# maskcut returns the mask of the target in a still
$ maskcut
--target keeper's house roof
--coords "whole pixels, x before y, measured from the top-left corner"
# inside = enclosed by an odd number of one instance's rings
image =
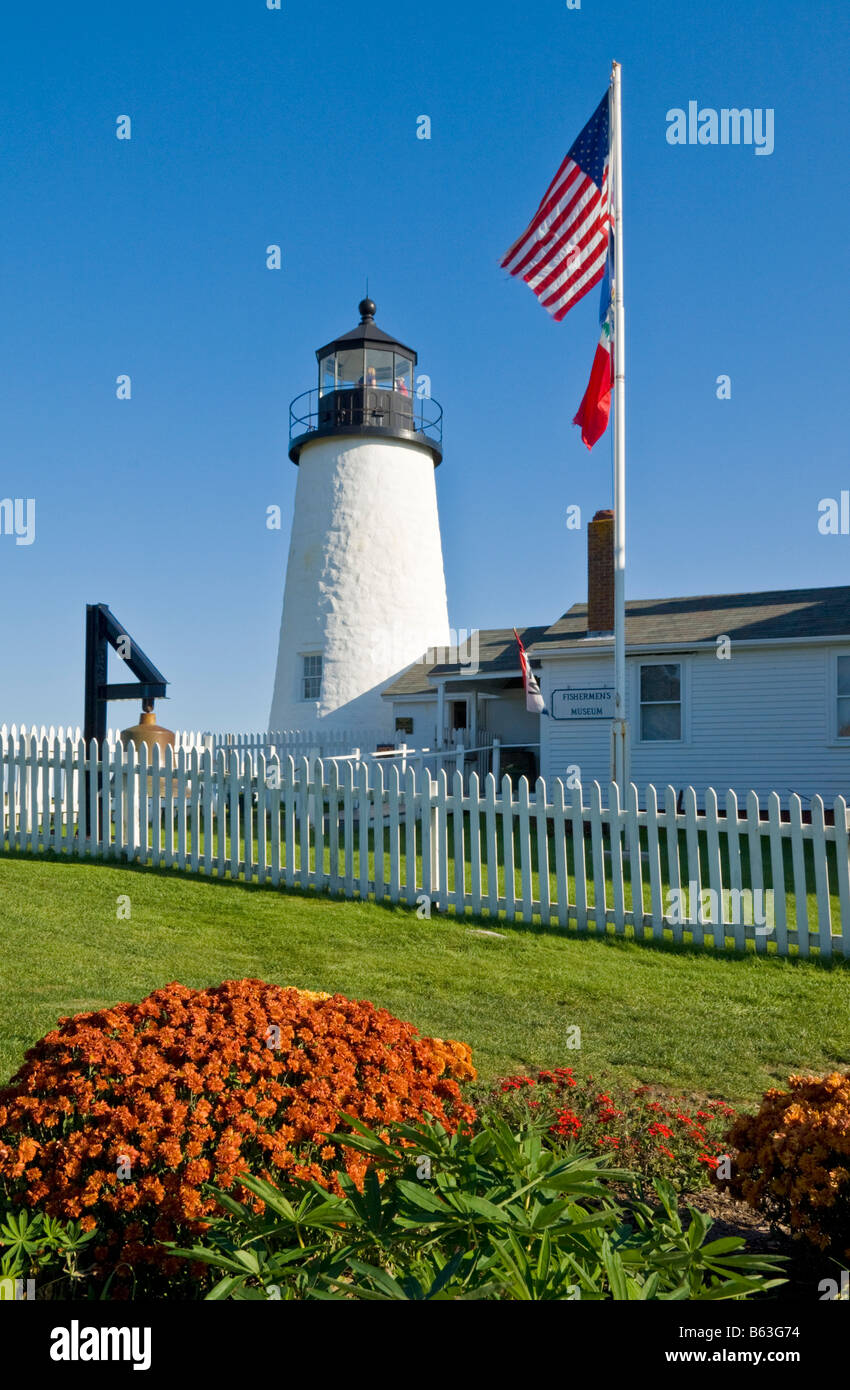
[[[434,679],[445,677],[491,678],[497,681],[500,676],[508,679],[520,674],[519,656],[512,629],[480,630],[468,642],[459,644],[463,661],[431,662],[429,655],[453,656],[452,649],[438,649],[436,653],[428,653],[402,673],[382,694],[387,698],[420,695],[424,697],[436,695]],[[526,650],[543,637],[548,629],[544,625],[517,629]],[[474,645],[477,640],[477,653]]]
[[[736,641],[782,641],[850,636],[850,586],[629,601],[626,606],[626,646],[636,650],[712,643],[723,634]],[[520,674],[518,655],[512,629],[479,630],[476,672],[469,667],[473,648],[460,646],[464,661],[431,662],[428,653],[402,673],[383,693],[386,698],[436,695],[435,678],[477,677],[497,681],[500,676],[507,680]],[[585,652],[612,645],[612,637],[587,638],[587,605],[575,604],[555,624],[517,629],[530,658],[537,660],[557,651]]]
[[[629,601],[626,606],[626,647],[639,648],[710,643],[723,634],[736,641],[780,641],[850,635],[850,586]],[[558,621],[549,627],[528,653],[540,658],[553,648],[583,650],[599,645],[600,638],[587,639],[587,604],[576,604]]]

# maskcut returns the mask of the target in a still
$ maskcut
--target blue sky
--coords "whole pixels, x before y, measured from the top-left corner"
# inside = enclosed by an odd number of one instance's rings
[[[499,258],[527,223],[564,153],[602,96],[613,57],[623,62],[628,370],[628,596],[637,597],[850,583],[850,537],[819,534],[817,502],[850,486],[845,417],[848,246],[846,6],[770,3],[564,2],[356,6],[295,0],[170,5],[47,5],[6,15],[0,66],[0,497],[36,498],[36,542],[26,547],[0,535],[0,722],[81,723],[85,602],[106,601],[172,683],[159,718],[172,727],[262,729],[270,706],[296,470],[287,458],[288,401],[315,382],[314,348],[354,325],[367,274],[380,325],[416,347],[445,413],[445,459],[437,475],[451,620],[455,628],[549,622],[585,594],[585,536],[565,529],[565,508],[611,505],[611,432],[589,455],[572,425],[597,341],[595,292],[555,325],[527,288],[500,271]],[[666,112],[689,104],[774,109],[775,152],[759,158],[751,147],[673,147],[666,142]],[[113,705],[110,724],[135,722],[135,704]],[[283,270],[265,269],[267,244],[282,245]],[[115,378],[131,374],[132,401],[116,400]],[[131,115],[132,141],[116,140],[116,117]],[[268,505],[282,506],[283,530],[265,528]],[[716,377],[731,376],[732,400],[716,400]],[[416,140],[419,115],[431,116],[432,140]]]

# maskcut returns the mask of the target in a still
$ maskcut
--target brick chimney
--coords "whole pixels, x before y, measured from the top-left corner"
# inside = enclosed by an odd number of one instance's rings
[[[614,627],[614,510],[598,510],[588,526],[588,578],[587,631],[589,636],[613,633]]]

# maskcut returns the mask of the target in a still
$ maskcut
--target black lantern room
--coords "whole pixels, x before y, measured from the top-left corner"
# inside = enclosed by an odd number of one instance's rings
[[[290,408],[290,458],[297,464],[303,444],[316,438],[337,434],[393,437],[427,445],[437,466],[442,458],[442,410],[431,397],[418,391],[415,370],[418,354],[380,329],[375,322],[376,305],[368,297],[359,303],[360,322],[355,328],[317,350],[318,388],[295,398]]]

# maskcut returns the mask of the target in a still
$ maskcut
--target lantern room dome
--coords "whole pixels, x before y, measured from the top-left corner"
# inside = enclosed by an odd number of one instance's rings
[[[376,305],[368,296],[359,303],[360,324],[316,350],[319,387],[296,398],[290,406],[290,458],[297,463],[304,444],[314,438],[337,434],[387,435],[428,446],[436,466],[442,459],[442,410],[422,386],[428,378],[415,379],[418,358],[416,351],[376,326]]]

